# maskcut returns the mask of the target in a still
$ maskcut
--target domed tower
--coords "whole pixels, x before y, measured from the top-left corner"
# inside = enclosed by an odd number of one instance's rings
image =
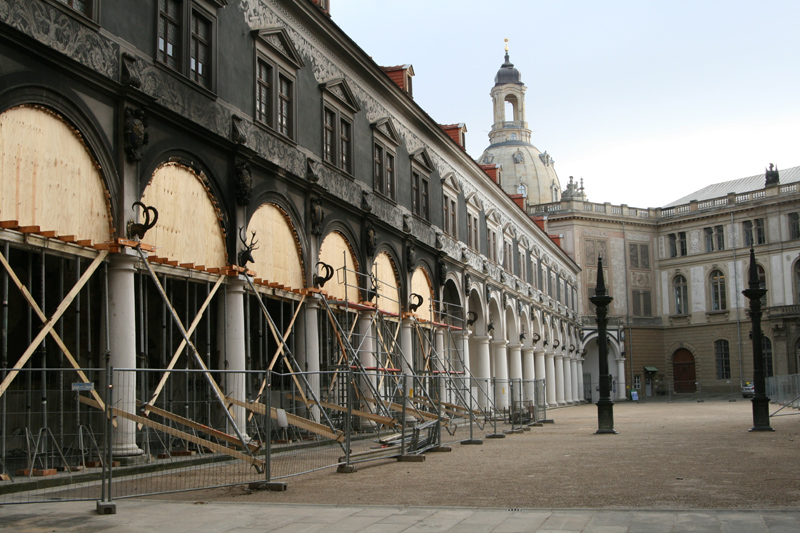
[[[521,79],[521,74],[510,61],[507,44],[505,50],[505,60],[495,76],[495,84],[490,93],[493,100],[493,110],[494,122],[489,136],[491,145],[485,149],[478,162],[485,165],[502,165],[499,174],[499,183],[508,194],[526,194],[528,203],[533,204],[547,203],[560,200],[560,183],[554,167],[554,160],[546,151],[543,153],[530,143],[531,132],[525,119],[525,104],[524,95],[526,88]]]

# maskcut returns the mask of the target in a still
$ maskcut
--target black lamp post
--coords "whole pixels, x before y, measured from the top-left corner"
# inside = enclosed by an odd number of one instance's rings
[[[760,288],[757,270],[757,265],[753,247],[750,251],[750,263],[749,288],[741,293],[750,300],[750,312],[752,328],[754,395],[752,399],[753,427],[748,431],[774,431],[769,422],[769,399],[766,395],[763,352],[763,343],[761,325],[762,312],[761,307],[761,299],[768,291],[764,288]]]
[[[602,262],[603,258],[599,257],[595,295],[589,299],[596,307],[598,331],[599,367],[599,377],[600,397],[597,404],[598,410],[598,427],[597,434],[618,433],[614,428],[613,413],[613,403],[610,398],[610,387],[611,377],[609,373],[607,340],[608,306],[613,299],[607,293],[604,281]]]

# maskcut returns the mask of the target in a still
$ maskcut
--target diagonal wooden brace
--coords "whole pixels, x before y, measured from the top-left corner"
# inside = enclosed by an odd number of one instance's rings
[[[108,250],[103,250],[98,254],[78,281],[62,301],[52,316],[48,319],[35,300],[19,279],[4,256],[0,253],[0,261],[19,290],[43,323],[43,326],[26,351],[22,354],[17,362],[0,385],[0,396],[2,396],[18,374],[18,370],[24,366],[47,335],[51,335],[70,363],[77,371],[79,377],[85,384],[90,382],[78,363],[57,333],[53,328],[83,287],[89,280],[108,254]],[[105,407],[97,391],[92,391],[93,396],[100,406]]]

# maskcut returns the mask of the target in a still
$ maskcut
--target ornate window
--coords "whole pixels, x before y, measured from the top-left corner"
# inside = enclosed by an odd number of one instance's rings
[[[303,62],[285,31],[280,28],[267,28],[254,31],[256,56],[255,61],[255,122],[289,139],[295,139],[296,92],[295,79],[297,70],[303,66]]]
[[[744,221],[743,224],[744,242],[746,247],[749,247],[760,244],[765,244],[766,240],[764,222],[764,218],[760,218],[749,221]]]
[[[652,316],[651,295],[651,290],[632,290],[632,315],[635,317],[648,317]]]
[[[346,81],[339,79],[335,79],[320,85],[323,92],[323,160],[336,168],[349,175],[353,174],[353,116],[360,109],[352,94]]]
[[[683,275],[679,274],[675,276],[673,283],[674,311],[676,315],[685,315],[689,314],[688,299],[688,290],[686,278]]]
[[[396,171],[395,158],[396,148],[399,144],[399,138],[390,118],[384,118],[372,124],[373,134],[373,187],[375,192],[391,200],[396,202]]]
[[[716,376],[718,380],[726,379],[730,379],[731,376],[730,371],[730,359],[729,342],[724,339],[714,341],[714,347],[716,366]]]
[[[796,240],[800,239],[800,215],[797,213],[789,213],[788,217],[789,235],[789,240]]]
[[[722,271],[718,270],[713,270],[709,277],[710,281],[711,297],[711,311],[721,311],[727,309],[726,302],[725,281],[725,277]]]
[[[458,214],[457,206],[458,194],[460,189],[454,175],[450,173],[442,179],[443,201],[443,231],[447,234],[457,238],[458,232]]]
[[[430,222],[430,192],[430,174],[432,171],[432,165],[429,157],[425,149],[421,149],[411,154],[411,210],[414,215]]]
[[[210,90],[214,89],[213,67],[215,56],[215,30],[214,3],[209,1],[203,2],[192,2],[188,0],[158,0],[158,17],[156,58],[158,62],[189,78],[198,85]],[[85,5],[87,2],[72,2],[72,5]]]
[[[629,243],[629,249],[630,265],[632,269],[650,269],[649,258],[649,244]]]
[[[497,262],[499,254],[498,247],[498,234],[500,221],[496,212],[493,209],[486,213],[487,239],[486,238],[487,247],[486,256],[490,261]]]

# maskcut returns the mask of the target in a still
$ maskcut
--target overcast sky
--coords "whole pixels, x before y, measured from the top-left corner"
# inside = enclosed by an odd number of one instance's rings
[[[800,165],[800,0],[721,1],[647,0],[331,0],[332,19],[381,66],[411,63],[415,69],[414,98],[437,123],[467,123],[467,151],[476,159],[486,147],[493,117],[490,91],[504,55],[504,37],[509,39],[510,57],[526,86],[526,117],[535,147],[552,155],[563,189],[571,176],[584,179],[589,200],[642,207],[661,206],[712,183],[760,174],[771,161],[781,169]]]

